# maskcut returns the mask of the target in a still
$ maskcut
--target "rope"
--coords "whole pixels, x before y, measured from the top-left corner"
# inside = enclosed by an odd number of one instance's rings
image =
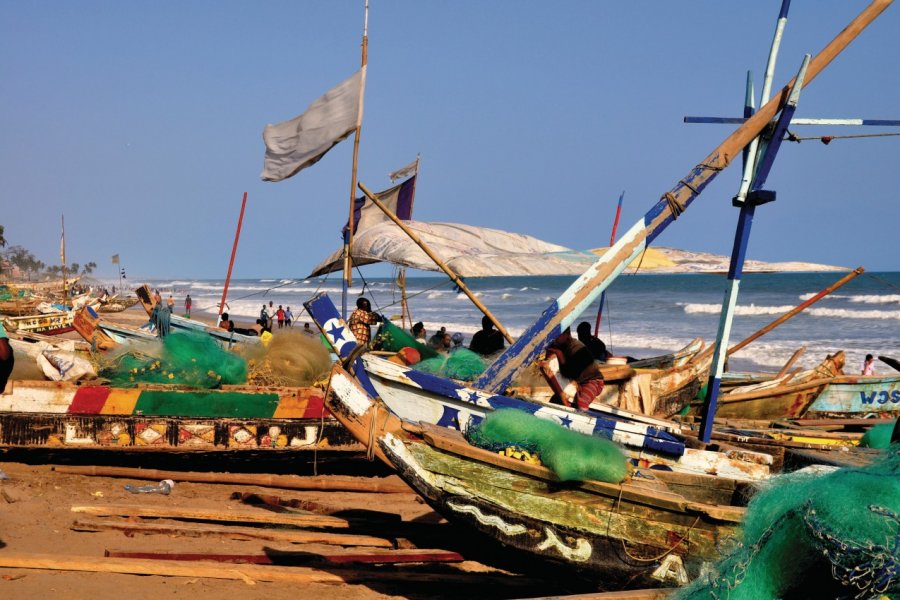
[[[629,553],[624,539],[620,538],[624,554],[630,559],[636,562],[643,562],[650,563],[658,561],[674,551],[685,541],[690,542],[689,537],[690,533],[700,520],[701,516],[699,514],[685,533],[673,546],[657,556],[652,558],[642,558],[634,556]],[[615,505],[609,513],[606,536],[610,537],[611,520],[614,513],[618,514],[623,492],[621,485],[619,485],[619,493]]]
[[[860,134],[844,135],[819,136],[805,137],[800,137],[789,131],[788,130],[785,140],[799,143],[808,140],[818,140],[827,146],[832,141],[836,139],[874,138],[875,137],[887,137],[900,136],[900,133],[895,132],[885,133]]]

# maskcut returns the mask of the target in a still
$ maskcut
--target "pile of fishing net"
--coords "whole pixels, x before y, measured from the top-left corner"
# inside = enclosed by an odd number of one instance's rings
[[[872,464],[859,468],[843,468],[825,475],[787,475],[777,478],[768,489],[757,495],[750,503],[744,523],[742,545],[714,566],[710,573],[669,597],[675,600],[698,600],[726,598],[737,600],[828,598],[900,598],[900,444],[894,443]]]
[[[481,422],[468,428],[466,437],[470,443],[478,447],[503,453],[508,447],[516,447],[539,455],[540,461],[551,470],[563,481],[596,480],[613,483],[621,482],[627,475],[626,459],[618,446],[610,440],[586,435],[567,429],[552,421],[536,417],[527,412],[515,409],[500,409],[491,413]]]
[[[381,324],[375,338],[375,348],[386,351],[397,352],[405,347],[412,347],[418,351],[422,359],[428,359],[438,356],[436,350],[417,340],[409,333],[385,319]]]
[[[225,384],[244,384],[247,378],[247,365],[244,359],[221,347],[211,336],[203,332],[181,331],[167,336],[160,341],[138,344],[104,362],[98,374],[117,387],[132,387],[140,383],[155,383],[178,384],[197,388],[210,389]]]
[[[484,372],[486,366],[485,362],[480,355],[465,348],[458,348],[447,354],[439,354],[434,357],[423,360],[415,364],[414,369],[441,376],[464,381],[473,381]]]
[[[859,445],[863,447],[879,449],[885,449],[889,447],[892,435],[896,422],[891,421],[889,422],[876,425],[867,430],[861,439]]]
[[[274,335],[267,346],[245,344],[240,353],[248,362],[248,383],[253,385],[276,386],[307,386],[327,375],[331,365],[328,351],[318,338],[305,333],[301,329],[296,330],[283,328]]]

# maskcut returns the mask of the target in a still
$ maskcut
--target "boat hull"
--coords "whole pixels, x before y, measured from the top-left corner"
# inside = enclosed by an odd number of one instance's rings
[[[316,388],[258,388],[242,386],[226,386],[221,390],[194,390],[158,385],[129,389],[37,381],[11,381],[0,397],[0,447],[32,447],[159,450],[297,450],[352,447],[358,449],[351,435],[324,409],[322,392]]]

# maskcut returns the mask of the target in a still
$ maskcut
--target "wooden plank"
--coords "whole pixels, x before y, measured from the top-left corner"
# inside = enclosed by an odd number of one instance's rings
[[[255,527],[241,527],[211,524],[139,522],[116,520],[76,519],[70,528],[76,531],[120,531],[127,534],[158,534],[172,536],[199,537],[212,536],[234,539],[257,539],[302,544],[319,544],[391,548],[394,544],[391,540],[374,536],[298,530],[290,530]]]
[[[236,565],[231,567],[211,562],[191,562],[133,559],[25,553],[0,553],[0,567],[108,573],[115,573],[237,580],[242,580],[249,584],[259,581],[336,584],[370,581],[395,581],[425,583],[452,583],[484,586],[499,585],[535,586],[537,582],[533,579],[518,576],[488,575],[481,573],[423,573],[412,571],[393,572],[384,570],[370,571],[343,569],[331,569],[324,571],[302,567],[288,567],[257,565]]]
[[[337,475],[319,476],[274,475],[264,474],[218,473],[169,471],[161,470],[117,467],[77,466],[55,466],[54,470],[60,473],[81,475],[156,480],[170,479],[177,482],[189,482],[218,483],[232,485],[253,485],[286,489],[309,490],[370,492],[375,493],[414,493],[397,475],[384,478],[341,476]]]
[[[387,564],[445,562],[461,562],[465,560],[459,553],[437,549],[398,549],[343,552],[323,551],[305,548],[302,552],[267,549],[266,553],[256,554],[183,553],[157,552],[134,552],[105,550],[104,556],[114,558],[129,558],[155,560],[206,561],[233,563],[290,565],[317,560],[322,560],[334,564]]]
[[[302,515],[256,511],[237,510],[219,511],[212,509],[173,508],[157,506],[121,505],[109,505],[71,506],[71,512],[103,516],[148,517],[158,518],[187,519],[203,521],[257,523],[289,525],[300,527],[348,528],[350,523],[345,519],[322,515]]]

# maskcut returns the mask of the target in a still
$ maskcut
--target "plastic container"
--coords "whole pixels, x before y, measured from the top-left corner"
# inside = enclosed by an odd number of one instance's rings
[[[147,485],[141,486],[125,485],[124,489],[129,492],[134,493],[156,493],[165,495],[169,495],[175,484],[173,480],[168,479],[162,481],[158,484],[154,485]]]

